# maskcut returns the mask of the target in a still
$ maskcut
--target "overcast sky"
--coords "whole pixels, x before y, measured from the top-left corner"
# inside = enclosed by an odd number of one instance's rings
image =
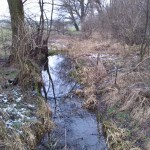
[[[24,5],[24,9],[26,13],[32,15],[30,14],[34,14],[34,17],[38,15],[39,9],[38,2],[37,4],[38,0],[28,0]],[[2,19],[8,17],[9,17],[9,11],[8,7],[7,0],[0,0],[0,19]],[[48,17],[50,17],[51,7],[51,5],[47,5],[45,8],[45,12],[47,13]],[[50,2],[50,0],[45,0],[45,2],[48,1],[46,2]]]
[[[9,12],[8,14],[8,7],[7,0],[0,0],[0,18],[3,16],[8,16]]]
[[[26,13],[32,15],[30,14],[34,14],[35,15],[31,17],[34,17],[35,20],[39,11],[39,7],[37,2],[39,1],[37,0],[27,0],[27,1],[24,6],[24,8]],[[3,18],[9,17],[9,11],[8,7],[7,0],[0,0],[0,19],[5,19]],[[50,18],[51,7],[50,5],[45,8],[46,9],[47,17]],[[54,17],[56,18],[57,14],[56,15],[56,10],[54,13]],[[50,2],[50,0],[45,0],[45,2],[48,1],[46,2]],[[57,4],[59,0],[55,0],[55,4],[57,1]],[[109,0],[107,0],[108,3]]]

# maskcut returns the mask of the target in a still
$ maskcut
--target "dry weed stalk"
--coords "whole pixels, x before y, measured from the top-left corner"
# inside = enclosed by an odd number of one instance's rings
[[[119,89],[113,85],[109,86],[104,89],[102,94],[108,93],[107,94],[105,97],[105,102],[111,106],[114,106],[121,98]]]

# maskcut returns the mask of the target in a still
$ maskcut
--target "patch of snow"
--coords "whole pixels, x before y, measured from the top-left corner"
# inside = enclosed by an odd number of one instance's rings
[[[12,104],[12,107],[16,107],[18,105],[16,104]]]
[[[35,106],[30,104],[26,105],[30,108],[35,108]]]
[[[8,102],[8,100],[5,96],[2,100],[4,103]]]
[[[14,112],[14,108],[9,106],[6,108],[7,113],[8,112],[9,113]]]
[[[66,48],[66,45],[62,45],[63,48]]]
[[[22,97],[19,97],[14,101],[19,102],[22,100]]]
[[[24,115],[20,113],[21,114],[19,114],[22,119],[23,121],[25,117],[25,115]]]
[[[20,106],[19,102],[22,100],[23,96],[19,90],[14,90],[14,88],[11,92],[14,101],[10,103],[9,104],[9,99],[8,99],[6,94],[5,93],[1,93],[0,96],[0,104],[3,104],[0,110],[2,112],[2,116],[0,116],[0,120],[1,118],[4,122],[7,128],[9,128],[17,131],[17,133],[21,133],[20,128],[21,126],[27,122],[34,122],[38,120],[35,116],[30,117],[31,113],[30,115],[31,109],[29,108],[35,108],[35,105],[27,104],[28,105],[21,104]],[[5,118],[5,114],[7,114],[6,116]]]
[[[4,123],[8,126],[6,127],[11,127],[13,123],[11,122],[13,121],[8,120]]]
[[[25,116],[25,120],[30,121],[37,121],[37,118],[35,117],[29,117]]]
[[[116,59],[115,55],[105,54],[100,54],[99,57],[100,60],[107,60],[105,61],[110,60],[115,60]],[[99,54],[92,54],[88,57],[92,59],[94,59],[92,58],[97,59],[98,55]]]
[[[24,108],[19,109],[23,112],[24,112],[28,111]]]
[[[19,95],[18,91],[14,90],[12,91],[14,95],[18,96]]]

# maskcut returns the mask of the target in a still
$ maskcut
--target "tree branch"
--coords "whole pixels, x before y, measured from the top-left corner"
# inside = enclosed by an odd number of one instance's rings
[[[24,4],[27,0],[24,0],[22,3]]]

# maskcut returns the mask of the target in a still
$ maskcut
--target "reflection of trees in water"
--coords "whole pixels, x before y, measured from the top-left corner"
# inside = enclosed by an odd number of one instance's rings
[[[49,67],[48,62],[48,57],[45,61],[44,66],[44,71],[48,71],[47,72],[49,79],[49,86],[47,92],[45,86],[43,86],[43,91],[45,96],[46,102],[48,98],[47,99],[47,95],[50,89],[50,84],[51,82],[52,92],[53,90],[53,95],[55,102],[56,105],[56,99],[55,92],[54,83],[52,79]]]
[[[73,80],[69,75],[69,73],[72,69],[72,60],[68,57],[60,55],[57,55],[52,61],[53,62],[52,65],[47,63],[45,63],[45,65],[44,69],[47,73],[47,81],[45,83],[49,82],[49,85],[47,85],[47,93],[48,97],[54,98],[56,102],[56,98],[67,96],[76,86],[76,84]],[[51,61],[52,60],[50,58],[49,61]]]
[[[70,84],[68,83],[73,82],[73,80],[69,75],[69,73],[72,69],[72,62],[71,58],[70,58],[66,56],[61,56],[59,57],[64,57],[63,61],[58,64],[55,68],[55,70],[51,69],[53,70],[49,69],[52,71],[56,71],[54,72],[57,73],[60,78],[65,82],[63,83]]]
[[[70,84],[70,86],[73,82],[73,77],[72,79],[69,75],[69,72],[72,70],[73,66],[72,59],[68,57],[65,57],[65,58],[60,65],[61,69],[60,72],[60,77],[67,83],[65,84]]]

